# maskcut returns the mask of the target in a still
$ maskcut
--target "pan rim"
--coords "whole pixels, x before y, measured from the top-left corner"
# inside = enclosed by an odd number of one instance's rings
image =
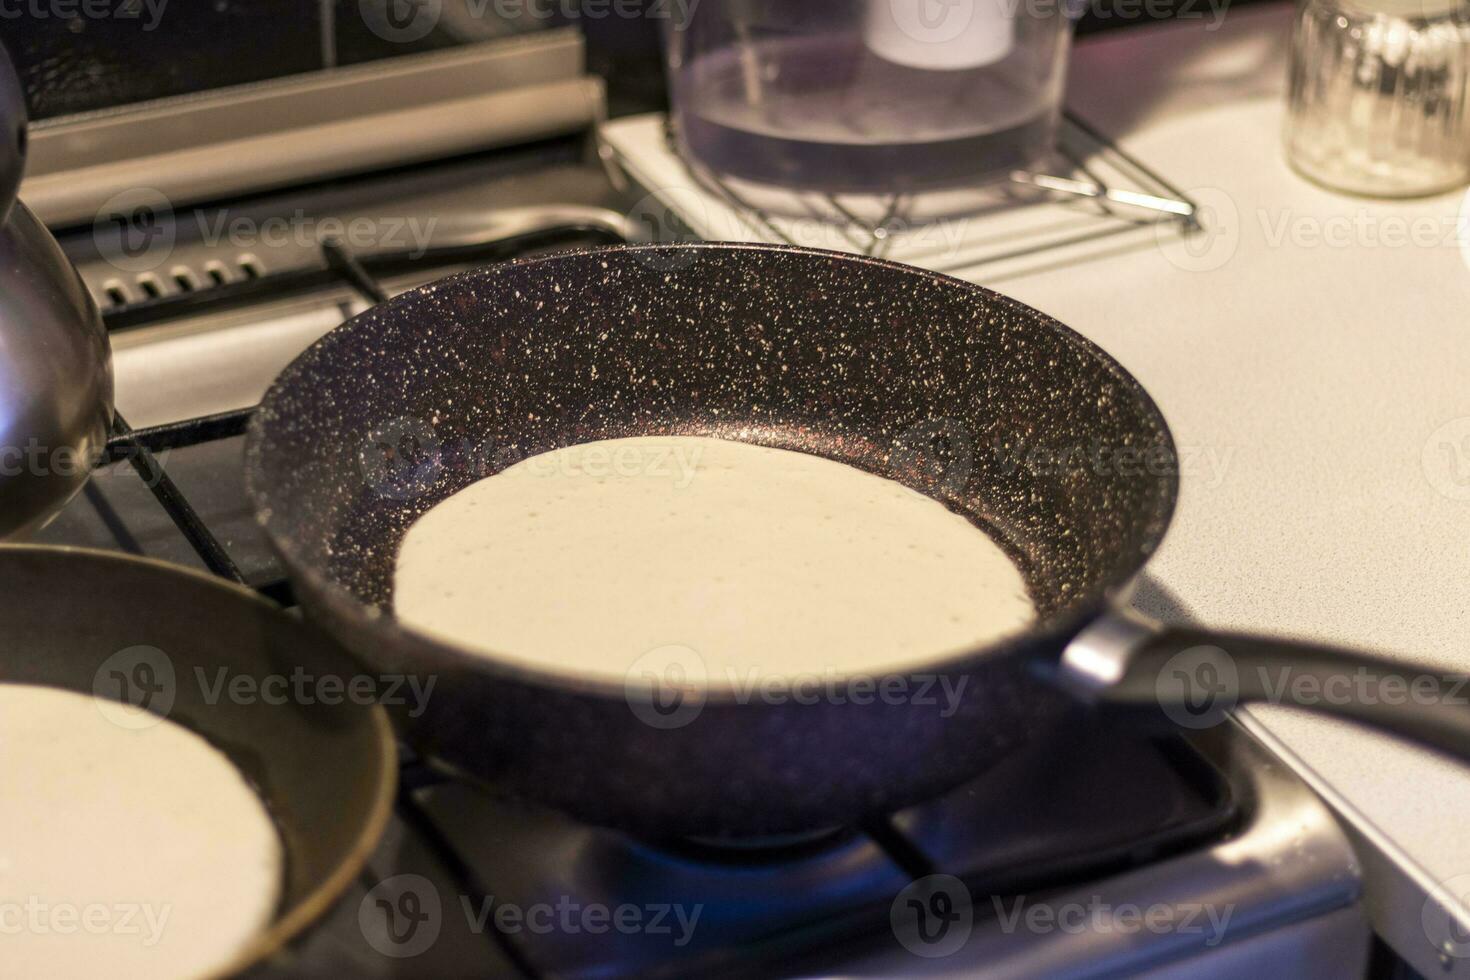
[[[375,793],[362,828],[341,862],[299,901],[274,918],[268,927],[256,934],[240,953],[216,972],[205,975],[204,980],[223,980],[262,963],[277,954],[331,909],[358,877],[381,840],[392,815],[398,781],[398,754],[396,736],[386,710],[376,703],[368,709],[374,739],[380,749]],[[26,543],[0,543],[0,562],[8,554],[32,554],[69,556],[124,565],[143,566],[159,572],[190,578],[202,584],[233,594],[275,617],[294,623],[282,608],[248,587],[207,572],[152,557],[87,547]],[[176,723],[194,732],[192,728],[181,721]]]
[[[291,540],[272,525],[279,510],[264,479],[262,456],[267,410],[291,382],[332,344],[343,343],[351,328],[364,330],[375,314],[455,283],[486,280],[508,270],[611,254],[712,252],[749,252],[792,255],[862,265],[927,280],[986,299],[987,303],[1022,313],[1055,332],[1067,344],[1095,361],[1136,399],[1146,415],[1151,416],[1175,464],[1158,478],[1165,485],[1134,561],[1070,607],[1019,632],[979,646],[941,653],[888,672],[893,676],[965,672],[966,666],[1039,644],[1060,645],[1128,594],[1137,578],[1166,537],[1177,508],[1180,485],[1177,445],[1163,412],[1143,384],[1103,348],[1049,314],[989,288],[942,273],[884,259],[831,250],[747,242],[696,242],[592,247],[512,260],[456,273],[401,293],[348,319],[307,347],[274,380],[247,426],[245,441],[245,487],[256,521],[296,582],[303,581],[334,614],[360,628],[386,633],[386,641],[402,640],[425,652],[424,660],[439,664],[451,664],[525,684],[617,700],[631,700],[635,691],[606,677],[520,662],[503,655],[467,649],[401,623],[387,610],[366,603],[301,558]],[[740,686],[725,680],[693,686],[706,706],[742,704]],[[832,672],[835,684],[870,675]]]

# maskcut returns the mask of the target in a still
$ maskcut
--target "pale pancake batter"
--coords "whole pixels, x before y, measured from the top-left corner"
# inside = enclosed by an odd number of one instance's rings
[[[437,504],[409,529],[398,556],[394,601],[397,619],[453,643],[541,669],[620,682],[640,656],[676,644],[697,652],[711,683],[759,677],[873,674],[919,665],[1021,631],[1034,619],[1034,608],[1016,564],[991,538],[938,502],[895,482],[816,456],[723,440],[689,437],[645,437],[577,445],[525,460]]]
[[[281,893],[283,846],[265,807],[230,760],[198,735],[168,720],[137,729],[113,723],[93,696],[33,685],[0,684],[0,974],[6,977],[164,980],[199,977],[227,965],[271,920]]]

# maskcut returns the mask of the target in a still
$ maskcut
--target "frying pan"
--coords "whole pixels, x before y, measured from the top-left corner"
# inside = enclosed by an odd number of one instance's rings
[[[244,588],[198,573],[146,559],[88,550],[14,545],[0,547],[0,631],[6,642],[0,665],[0,683],[39,684],[143,705],[200,734],[234,762],[263,799],[279,830],[286,858],[281,900],[271,925],[240,955],[229,974],[266,960],[321,916],[357,876],[388,821],[396,782],[396,747],[385,711],[327,695],[279,703],[253,697],[212,697],[195,670],[263,683],[270,677],[289,676],[299,667],[307,678],[352,677],[356,665],[327,637]],[[128,689],[119,678],[146,681]]]
[[[1362,668],[1376,678],[1397,668],[1368,656],[1280,641],[1163,629],[1118,612],[1131,583],[1164,537],[1178,489],[1176,450],[1160,412],[1140,385],[1098,347],[1041,313],[978,286],[892,263],[784,247],[694,244],[586,251],[486,268],[414,290],[354,318],[310,348],[281,375],[265,398],[247,437],[247,483],[262,526],[285,562],[304,607],[378,669],[433,675],[438,684],[430,709],[405,727],[425,753],[509,791],[639,835],[717,837],[784,835],[859,820],[933,797],[977,775],[1084,699],[1144,707],[1149,718],[1204,724],[1240,699],[1265,698],[1278,688],[1260,667],[1323,679]],[[728,682],[611,683],[466,652],[394,622],[391,573],[405,529],[434,503],[526,456],[596,439],[673,434],[714,436],[813,453],[896,479],[938,499],[994,536],[1020,563],[1040,616],[1028,633],[905,673],[911,692],[936,675],[964,685],[949,716],[917,698],[746,699]],[[1462,707],[1326,702],[1295,683],[1275,695],[1348,714],[1461,756],[1470,756],[1470,720]],[[683,715],[676,724],[647,723],[651,709]]]

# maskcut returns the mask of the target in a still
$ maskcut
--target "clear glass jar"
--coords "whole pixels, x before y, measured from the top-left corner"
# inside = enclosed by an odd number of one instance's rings
[[[1054,146],[1073,19],[1067,0],[703,0],[685,22],[670,27],[667,42],[674,124],[681,151],[692,164],[710,174],[782,188],[835,193],[912,193],[970,185],[1042,164]]]
[[[1470,4],[1463,0],[1300,0],[1293,39],[1286,143],[1289,161],[1308,178],[1333,188],[1368,196],[1401,197],[1435,194],[1470,182]]]

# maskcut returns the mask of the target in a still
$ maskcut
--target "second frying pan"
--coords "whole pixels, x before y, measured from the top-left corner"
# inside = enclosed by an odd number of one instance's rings
[[[48,686],[138,705],[191,729],[229,757],[264,801],[280,834],[286,860],[280,905],[270,925],[242,954],[235,967],[241,970],[267,961],[324,914],[358,876],[389,819],[397,781],[396,749],[388,719],[383,709],[338,698],[234,697],[209,690],[221,678],[248,682],[247,691],[269,692],[271,679],[308,678],[314,684],[335,678],[346,688],[357,667],[328,637],[243,587],[161,562],[98,551],[12,545],[0,547],[0,628],[6,654],[0,660],[0,683]]]
[[[685,245],[588,251],[492,267],[417,289],[356,317],[303,353],[269,391],[247,438],[247,481],[262,525],[289,568],[303,605],[376,668],[436,676],[431,709],[404,724],[425,751],[514,792],[638,834],[716,837],[784,834],[855,821],[932,797],[979,774],[1083,697],[1164,706],[1184,723],[1278,689],[1257,681],[1258,666],[1318,673],[1391,670],[1369,657],[1284,643],[1163,631],[1118,614],[1117,605],[1163,537],[1178,492],[1176,451],[1160,413],[1141,386],[1099,348],[1041,313],[971,284],[890,263],[798,249],[748,245]],[[465,652],[399,625],[392,617],[392,575],[397,547],[413,519],[450,494],[527,456],[594,439],[671,434],[708,435],[815,453],[891,477],[932,495],[1000,540],[1020,562],[1040,614],[1034,629],[1016,639],[934,662],[897,680],[910,691],[939,677],[961,694],[947,712],[916,699],[749,699],[724,682],[612,684]],[[1470,712],[1447,704],[1427,709],[1317,702],[1470,758]]]

